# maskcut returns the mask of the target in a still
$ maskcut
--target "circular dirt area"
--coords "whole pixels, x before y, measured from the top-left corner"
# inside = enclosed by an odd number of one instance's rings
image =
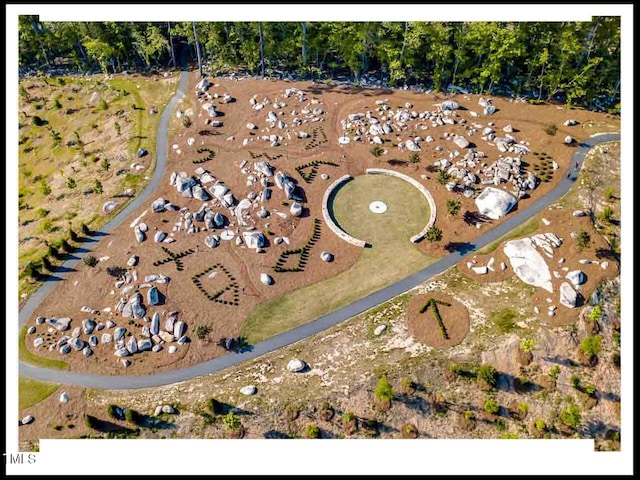
[[[329,202],[330,213],[338,226],[350,235],[373,245],[403,242],[409,242],[411,237],[420,232],[429,221],[430,211],[427,201],[417,189],[403,179],[382,175],[361,175],[347,182],[336,190]],[[384,216],[378,215],[385,212]]]
[[[437,348],[450,347],[462,342],[469,330],[469,315],[465,306],[451,297],[445,294],[429,292],[429,293],[413,297],[406,306],[406,315],[408,332],[420,343]],[[422,314],[421,310],[433,300],[434,300],[448,338],[444,337],[434,313],[433,303],[425,308]]]
[[[380,201],[373,201],[369,206],[370,211],[374,213],[380,214],[386,212],[388,207],[387,207],[385,203]]]

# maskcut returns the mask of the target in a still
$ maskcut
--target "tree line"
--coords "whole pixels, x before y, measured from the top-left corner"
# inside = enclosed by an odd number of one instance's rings
[[[539,100],[561,98],[568,103],[593,108],[617,109],[620,96],[620,17],[595,17],[589,22],[240,22],[40,22],[37,16],[19,16],[19,63],[23,70],[35,68],[45,69],[66,60],[84,72],[95,67],[107,72],[176,65],[174,42],[177,37],[186,37],[192,59],[202,60],[206,73],[238,71],[264,75],[274,71],[295,73],[308,78],[347,76],[357,81],[372,76],[394,86],[418,84],[436,91],[446,90],[452,84],[477,93],[515,93]]]

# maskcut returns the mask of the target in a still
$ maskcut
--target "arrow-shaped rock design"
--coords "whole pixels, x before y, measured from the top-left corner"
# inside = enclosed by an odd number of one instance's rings
[[[449,339],[449,337],[437,307],[438,304],[446,306],[451,306],[451,304],[445,302],[439,301],[431,297],[421,308],[419,311],[421,314],[426,312],[430,307],[432,310],[434,315],[442,334],[445,339]]]

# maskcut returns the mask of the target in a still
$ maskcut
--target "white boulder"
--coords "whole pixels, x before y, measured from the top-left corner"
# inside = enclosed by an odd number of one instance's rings
[[[549,292],[553,292],[551,273],[547,264],[543,257],[536,249],[531,239],[527,237],[522,239],[507,241],[504,247],[504,252],[507,257],[515,274],[524,282],[531,285],[545,289]]]
[[[240,393],[247,396],[256,394],[257,392],[257,388],[253,385],[250,385],[243,387],[240,389]]]
[[[305,362],[299,359],[292,359],[287,365],[287,370],[294,373],[300,372],[304,370],[306,366]]]
[[[560,287],[560,298],[559,300],[561,304],[569,308],[575,308],[577,304],[577,293],[568,282],[563,282]]]
[[[492,219],[498,219],[503,217],[516,205],[517,201],[514,196],[503,190],[491,187],[486,187],[475,200],[476,205],[480,213]]]

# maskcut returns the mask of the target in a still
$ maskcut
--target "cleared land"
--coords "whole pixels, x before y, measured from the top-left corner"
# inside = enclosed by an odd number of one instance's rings
[[[148,204],[108,235],[91,245],[92,255],[102,260],[94,268],[81,265],[44,300],[28,324],[38,315],[74,318],[71,330],[80,323],[80,306],[87,305],[103,312],[98,321],[112,320],[138,338],[145,322],[125,319],[113,311],[118,298],[142,288],[142,280],[149,275],[167,275],[171,282],[157,286],[166,299],[165,305],[148,309],[147,316],[177,311],[186,324],[190,342],[179,346],[176,353],[169,354],[167,344],[161,352],[135,353],[126,369],[113,354],[113,344],[97,345],[89,358],[75,352],[64,357],[72,369],[115,375],[144,375],[159,369],[179,368],[226,354],[219,340],[243,335],[250,343],[314,319],[415,271],[446,253],[447,244],[471,242],[480,232],[465,214],[477,211],[472,199],[448,190],[439,180],[433,163],[456,149],[451,140],[455,134],[469,135],[470,123],[492,121],[498,129],[510,124],[517,130],[517,137],[530,144],[532,152],[522,164],[525,171],[539,172],[542,183],[520,202],[520,209],[549,191],[566,172],[574,149],[563,144],[563,135],[571,135],[579,142],[586,137],[580,126],[562,127],[569,114],[553,106],[535,106],[499,98],[492,99],[497,111],[489,118],[471,117],[471,108],[478,109],[478,96],[453,96],[466,110],[460,109],[455,125],[412,125],[415,130],[395,132],[387,136],[377,157],[368,143],[355,141],[341,147],[336,139],[344,133],[341,122],[351,113],[375,110],[377,100],[384,101],[395,111],[410,102],[416,111],[435,110],[443,97],[398,91],[374,90],[367,92],[333,85],[213,78],[208,100],[195,94],[196,75],[191,75],[188,97],[177,108],[183,116],[172,119],[168,170],[154,198],[161,197],[192,213],[202,207],[202,200],[184,197],[168,182],[173,171],[194,175],[197,168],[203,168],[229,188],[237,201],[263,190],[254,163],[265,161],[294,180],[302,199],[303,213],[298,217],[291,215],[292,201],[267,178],[273,197],[262,204],[258,199],[249,210],[249,227],[263,233],[267,241],[263,254],[225,239],[213,250],[204,245],[204,237],[222,230],[207,231],[196,221],[199,231],[192,234],[172,229],[183,218],[180,212],[153,212]],[[428,211],[415,215],[416,223],[396,233],[403,242],[384,248],[379,244],[363,251],[334,236],[320,221],[318,240],[309,244],[324,192],[332,180],[346,174],[357,177],[371,167],[394,168],[426,186],[434,196],[443,237],[440,242],[411,244],[407,238],[423,228]],[[133,254],[141,259],[134,269],[140,280],[118,287],[107,269],[124,266]],[[398,148],[399,140],[417,136],[424,126],[434,142],[425,142],[418,157]],[[231,211],[212,201],[210,208],[225,215],[235,239],[244,233]],[[292,271],[278,271],[275,267],[287,250],[297,250],[309,245],[307,264],[290,254],[283,265]],[[138,244],[130,225],[138,217],[149,226],[148,240]],[[501,155],[497,147],[480,139],[478,131],[471,139],[484,149],[489,163]],[[34,349],[30,337],[25,347],[35,354],[53,359],[62,358],[57,350]],[[569,113],[582,124],[590,118],[606,118],[596,113],[576,110]],[[176,241],[169,244],[152,242],[155,232],[163,231]],[[446,214],[448,199],[460,200],[458,214]],[[183,252],[182,264],[165,260],[169,255],[162,247],[176,254]],[[202,292],[214,293],[230,286],[218,303]],[[427,206],[417,191],[403,182],[401,186],[416,195],[417,204]],[[335,262],[323,262],[320,257],[322,250],[335,254]],[[224,266],[228,274],[212,276],[202,274],[209,268],[222,272]],[[260,282],[261,273],[273,275],[272,286]],[[545,133],[550,122],[559,125],[555,136]],[[304,95],[286,93],[294,84]],[[215,106],[217,117],[209,117],[209,105]],[[279,135],[280,146],[274,146],[271,135]],[[261,102],[262,109],[254,109],[251,102]],[[257,215],[264,205],[267,217]],[[276,243],[276,238],[287,238],[289,242]],[[267,114],[272,110],[276,120],[269,120]],[[491,221],[484,230],[501,221]]]

